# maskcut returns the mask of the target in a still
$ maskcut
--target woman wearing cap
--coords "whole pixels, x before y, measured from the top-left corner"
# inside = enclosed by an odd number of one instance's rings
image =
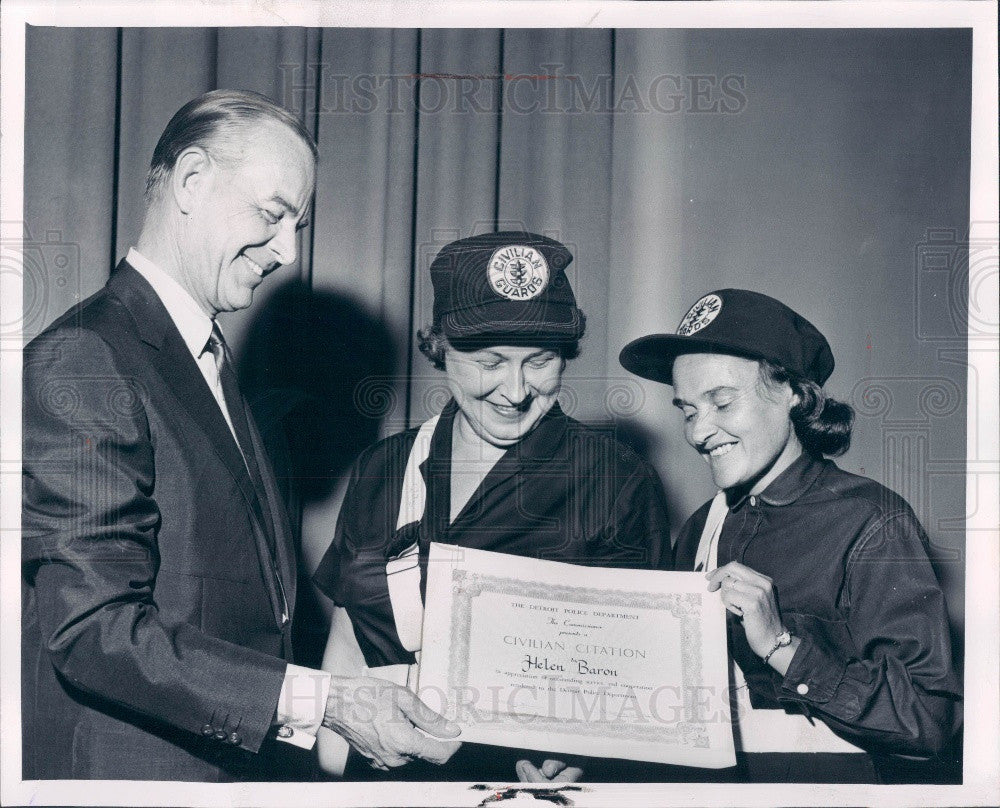
[[[420,427],[389,437],[366,450],[355,464],[333,542],[315,574],[315,582],[337,605],[323,666],[332,671],[374,669],[372,675],[403,682],[419,648],[427,547],[433,541],[524,556],[590,565],[659,568],[670,566],[669,533],[662,487],[654,470],[626,447],[564,415],[556,402],[566,361],[576,357],[585,322],[564,271],[573,258],[563,244],[531,233],[495,233],[464,239],[445,246],[430,266],[434,293],[434,324],[418,333],[421,350],[444,375],[452,397],[441,413]],[[547,760],[543,754],[467,744],[443,767],[416,761],[387,775],[391,779],[575,780],[581,774],[578,761]],[[321,765],[336,774],[340,765],[335,735],[320,737]],[[375,776],[354,756],[347,762],[347,778]]]
[[[720,590],[728,619],[735,732],[742,776],[754,782],[877,782],[875,763],[888,754],[927,758],[941,752],[956,731],[960,686],[953,669],[945,601],[927,556],[925,534],[906,501],[873,480],[845,472],[823,456],[842,454],[849,446],[853,416],[851,407],[827,397],[822,388],[835,362],[827,341],[813,325],[777,300],[752,292],[726,288],[703,297],[686,313],[676,334],[646,336],[627,345],[620,355],[622,366],[642,377],[673,385],[687,441],[707,462],[720,493],[683,525],[675,547],[675,569],[705,571],[710,592]]]

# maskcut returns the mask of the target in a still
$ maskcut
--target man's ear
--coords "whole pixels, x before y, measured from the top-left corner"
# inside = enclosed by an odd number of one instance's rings
[[[176,162],[171,177],[171,189],[174,200],[182,213],[187,214],[191,212],[197,204],[198,198],[210,180],[215,166],[210,156],[201,147],[193,146],[181,153]]]

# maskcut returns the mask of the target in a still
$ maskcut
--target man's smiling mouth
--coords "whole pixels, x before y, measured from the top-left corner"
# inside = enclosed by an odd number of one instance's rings
[[[267,274],[267,270],[252,260],[245,254],[241,254],[241,256],[248,264],[253,272],[262,278]]]

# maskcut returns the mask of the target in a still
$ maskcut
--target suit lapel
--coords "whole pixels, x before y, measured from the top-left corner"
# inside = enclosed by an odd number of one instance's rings
[[[143,276],[123,259],[107,284],[110,290],[131,313],[142,340],[156,350],[150,352],[151,364],[191,419],[205,434],[207,441],[234,479],[244,499],[255,527],[254,537],[277,622],[281,626],[282,598],[274,582],[276,562],[279,575],[287,582],[293,580],[294,568],[289,560],[281,557],[289,552],[290,544],[274,525],[283,506],[268,497],[272,520],[266,520],[256,491],[239,448],[217,402],[182,337],[156,293]],[[255,440],[261,475],[275,488],[273,476],[258,436]],[[276,539],[277,557],[273,562],[265,530]],[[257,433],[248,411],[252,433]]]
[[[133,316],[143,340],[156,349],[152,361],[155,369],[190,416],[206,434],[212,447],[238,483],[249,505],[256,498],[251,480],[244,461],[219,406],[184,341],[158,296],[146,280],[126,262],[122,261],[109,283],[109,288],[123,303]]]

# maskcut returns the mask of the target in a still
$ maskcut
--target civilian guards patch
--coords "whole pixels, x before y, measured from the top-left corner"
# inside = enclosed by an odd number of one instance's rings
[[[488,266],[490,284],[497,293],[510,300],[527,300],[535,297],[543,291],[548,283],[549,273],[547,262],[540,252],[529,246],[517,245],[509,245],[496,250],[491,257]]]
[[[677,335],[688,336],[701,330],[711,323],[718,315],[722,307],[722,301],[720,297],[714,294],[708,294],[703,297],[693,304],[683,318],[677,330]]]

